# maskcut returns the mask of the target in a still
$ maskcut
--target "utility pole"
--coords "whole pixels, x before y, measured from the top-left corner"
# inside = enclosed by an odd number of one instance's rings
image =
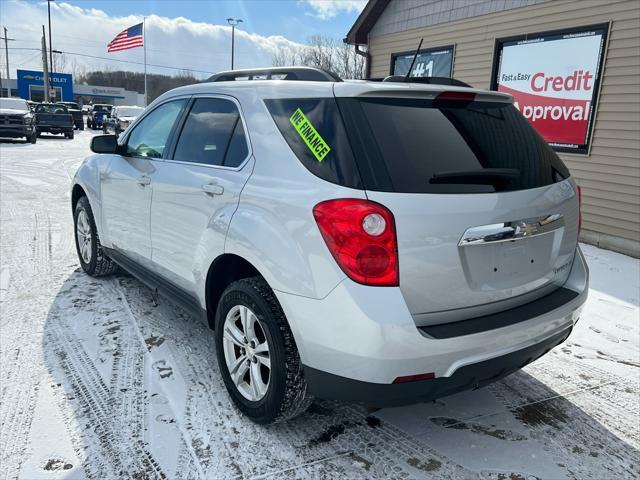
[[[42,54],[43,68],[43,72],[44,82],[43,80],[44,88],[44,99],[43,99],[45,103],[49,102],[49,78],[47,60],[47,49],[45,28],[42,24]]]
[[[52,73],[54,71],[53,56],[52,58],[53,52],[52,42],[51,35],[51,16],[50,5],[51,1],[56,1],[54,0],[47,0],[48,12],[48,19],[49,41],[49,62]]]
[[[232,26],[232,32],[231,53],[231,70],[235,69],[234,68],[234,41],[235,27],[240,23],[244,21],[242,19],[226,18],[227,22]]]
[[[16,39],[8,38],[7,33],[7,28],[3,26],[4,30],[4,37],[2,37],[5,43],[5,57],[6,61],[7,79],[7,97],[11,97],[10,76],[9,56],[8,53],[8,41],[14,41]],[[2,96],[3,88],[0,82],[0,96]],[[1,80],[1,73],[0,78]]]

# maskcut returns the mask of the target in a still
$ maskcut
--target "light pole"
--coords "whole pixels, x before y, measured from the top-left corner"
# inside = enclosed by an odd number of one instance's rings
[[[226,18],[227,22],[232,26],[232,32],[231,53],[231,70],[235,69],[234,68],[234,42],[235,26],[244,21],[242,19]]]
[[[51,30],[51,20],[50,5],[51,1],[56,1],[54,0],[47,0],[48,12],[48,20],[49,42],[49,65],[52,73],[54,69],[52,57],[53,54],[52,51]]]

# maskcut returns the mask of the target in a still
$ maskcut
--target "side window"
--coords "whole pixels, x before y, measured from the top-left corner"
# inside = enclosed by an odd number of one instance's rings
[[[195,100],[182,129],[175,151],[174,160],[211,165],[238,167],[247,156],[248,150],[241,118],[235,104],[228,100],[213,98],[201,98]]]
[[[164,150],[167,145],[170,133],[180,114],[186,103],[186,99],[182,99],[165,103],[154,110],[141,121],[134,129],[128,139],[126,151],[127,155],[136,156],[142,156],[154,158],[162,158]]]

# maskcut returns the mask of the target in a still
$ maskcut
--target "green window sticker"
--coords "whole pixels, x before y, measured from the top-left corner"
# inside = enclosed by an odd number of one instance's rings
[[[289,119],[294,128],[298,133],[318,161],[318,162],[322,162],[331,149],[299,108],[297,108]]]

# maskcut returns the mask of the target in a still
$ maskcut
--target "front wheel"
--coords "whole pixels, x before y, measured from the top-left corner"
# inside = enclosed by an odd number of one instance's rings
[[[35,131],[28,137],[27,138],[27,142],[33,144],[35,144],[37,141],[38,136],[36,132]]]
[[[307,393],[307,386],[297,348],[286,318],[274,294],[262,277],[253,277],[234,282],[224,291],[217,310],[215,334],[217,358],[222,376],[228,392],[238,409],[256,423],[265,424],[287,420],[304,412],[314,399]]]
[[[92,276],[98,276],[107,275],[116,272],[118,268],[117,264],[110,259],[103,251],[98,235],[92,211],[87,197],[83,196],[78,200],[74,213],[75,240],[78,257],[82,268],[86,273]]]

